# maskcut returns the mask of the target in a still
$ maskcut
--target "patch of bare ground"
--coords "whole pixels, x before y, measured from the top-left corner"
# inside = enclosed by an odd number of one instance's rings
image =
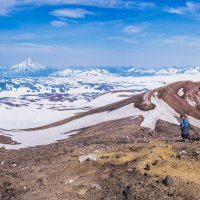
[[[68,199],[79,200],[112,200],[131,199],[140,200],[149,199],[154,200],[158,199],[167,200],[173,199],[182,200],[195,200],[200,199],[200,167],[200,145],[199,141],[192,140],[187,142],[176,141],[179,134],[178,126],[161,121],[157,122],[155,131],[145,128],[139,126],[142,120],[141,115],[134,118],[128,118],[106,122],[80,130],[79,134],[72,136],[67,140],[60,141],[49,145],[23,149],[15,151],[11,150],[0,149],[0,199],[3,200],[13,199],[18,200],[39,200],[43,199],[58,200],[64,200]],[[92,154],[96,156],[96,162],[89,159],[82,163],[79,162],[80,155]],[[163,181],[168,174],[172,177],[173,183],[170,187],[165,185]],[[168,127],[168,132],[161,133],[165,127]],[[174,129],[178,130],[168,134]]]
[[[17,142],[12,140],[11,137],[6,136],[2,135],[0,135],[0,143],[5,144],[17,144]]]

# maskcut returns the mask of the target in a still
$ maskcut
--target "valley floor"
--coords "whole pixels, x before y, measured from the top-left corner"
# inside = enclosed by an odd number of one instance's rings
[[[194,199],[200,199],[200,143],[197,138],[186,142],[179,141],[179,127],[159,120],[156,125],[155,132],[148,128],[139,127],[141,119],[124,118],[124,119],[101,123],[82,130],[76,135],[71,136],[70,138],[53,144],[17,150],[12,150],[0,149],[0,200],[8,200],[12,199],[17,200],[77,200],[81,199],[90,200],[111,200],[132,199],[136,200],[159,199],[165,200],[170,199],[183,200]],[[168,174],[172,179],[166,185],[163,181]],[[80,163],[81,155],[91,156],[85,161]]]

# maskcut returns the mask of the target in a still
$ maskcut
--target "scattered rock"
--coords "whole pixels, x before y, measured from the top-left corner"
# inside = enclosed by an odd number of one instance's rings
[[[115,184],[120,188],[125,188],[125,183],[121,181],[119,181]]]
[[[124,191],[123,190],[124,200],[132,200],[133,196],[132,195],[132,191],[130,187],[131,186],[127,186],[125,190]]]
[[[174,185],[174,181],[172,177],[168,175],[167,175],[164,181],[164,184],[168,187],[170,187]]]
[[[81,189],[77,192],[79,195],[84,196],[86,194],[87,190],[83,188]]]
[[[91,187],[91,189],[100,190],[102,189],[100,185],[98,184],[92,184]]]
[[[148,174],[146,172],[142,175],[147,176],[148,176]]]
[[[144,169],[147,171],[150,171],[150,166],[151,165],[147,164]]]
[[[114,173],[112,172],[109,173],[109,178],[113,178],[114,177]]]
[[[135,170],[132,168],[128,168],[127,171],[129,172],[133,172]]]
[[[197,161],[198,160],[200,159],[200,152],[198,151],[197,151],[193,153],[193,155]]]
[[[163,161],[164,160],[160,157],[159,157],[154,161],[153,165],[160,165]]]
[[[12,184],[8,181],[4,181],[6,182],[3,182],[3,187],[5,187],[5,188],[10,186]]]
[[[180,160],[181,159],[184,158],[187,154],[187,152],[183,150],[179,152],[177,156]]]
[[[187,152],[183,150],[178,153],[181,154],[186,155],[187,153]]]
[[[69,180],[68,182],[69,184],[74,183],[74,180]]]
[[[120,158],[122,156],[120,155],[116,155],[116,158]]]
[[[173,197],[174,196],[174,192],[173,191],[169,191],[167,195],[170,197]]]
[[[86,154],[88,155],[83,155],[79,157],[79,162],[82,163],[86,161],[96,161],[97,160],[96,156],[97,158],[96,154]]]
[[[14,163],[13,166],[14,167],[16,167],[18,165]]]
[[[47,180],[43,178],[39,178],[38,180],[37,178],[37,182],[39,186],[44,186],[46,181]]]

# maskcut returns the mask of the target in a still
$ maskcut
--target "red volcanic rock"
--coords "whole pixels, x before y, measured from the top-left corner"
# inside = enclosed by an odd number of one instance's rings
[[[184,81],[180,82],[176,82],[158,89],[152,91],[150,95],[154,95],[157,92],[159,98],[163,99],[166,103],[172,107],[175,111],[181,114],[184,113],[198,119],[200,119],[200,82]]]
[[[200,119],[200,82],[184,81],[179,81],[181,82],[176,82],[160,88],[156,89],[153,90],[138,97],[136,102],[135,103],[135,107],[138,108],[143,111],[147,111],[152,110],[154,109],[156,105],[155,105],[151,102],[151,98],[152,96],[156,96],[160,99],[162,99],[179,114],[183,114],[184,113],[193,117],[197,119]]]

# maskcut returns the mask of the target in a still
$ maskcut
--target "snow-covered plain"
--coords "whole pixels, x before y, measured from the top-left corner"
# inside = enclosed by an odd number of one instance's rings
[[[142,92],[157,88],[169,83],[188,80],[195,81],[200,81],[200,72],[191,73],[175,74],[176,70],[170,69],[158,72],[153,76],[136,77],[132,76],[109,75],[108,71],[91,71],[87,73],[78,71],[76,76],[73,71],[65,71],[65,76],[61,77],[54,76],[50,77],[30,78],[12,78],[8,80],[2,79],[0,82],[4,86],[0,88],[0,129],[3,129],[0,134],[7,134],[11,135],[12,139],[22,144],[16,145],[5,145],[6,148],[15,148],[15,149],[39,145],[48,144],[67,137],[71,134],[75,134],[77,129],[93,125],[105,121],[140,115],[144,117],[142,126],[154,129],[157,119],[162,119],[169,122],[177,124],[178,122],[174,116],[178,114],[163,101],[155,97],[151,100],[157,106],[153,111],[144,112],[136,108],[131,104],[111,112],[105,112],[84,117],[66,124],[52,128],[38,131],[27,132],[25,131],[11,131],[14,129],[22,129],[36,127],[52,123],[88,110],[106,105],[127,98],[133,94]],[[200,121],[190,118],[191,122],[196,126]],[[178,95],[182,95],[183,91],[181,90]],[[120,92],[111,92],[116,90]]]
[[[34,102],[30,103],[26,106],[14,107],[10,107],[4,104],[0,104],[0,129],[4,129],[8,130],[15,129],[23,129],[41,126],[73,116],[78,113],[83,112],[88,110],[106,105],[112,103],[122,100],[133,94],[133,92],[119,92],[115,93],[107,93],[98,97],[95,99],[90,101],[82,100],[78,100],[71,103],[67,101],[63,102],[50,102],[47,100],[41,100],[39,104]]]
[[[156,106],[156,108],[152,110],[146,112],[134,107],[134,104],[130,104],[113,111],[109,112],[103,112],[90,115],[77,119],[65,124],[58,126],[46,129],[33,131],[24,131],[20,130],[12,131],[5,131],[5,133],[11,135],[13,140],[17,141],[20,144],[14,145],[4,145],[5,148],[10,149],[16,149],[28,147],[33,146],[48,144],[62,139],[68,138],[71,134],[76,134],[79,129],[91,126],[102,122],[130,117],[134,117],[140,115],[144,116],[144,120],[141,125],[153,129],[155,128],[156,120],[161,119],[171,123],[178,124],[178,122],[175,116],[178,116],[179,114],[171,108],[168,104],[161,100],[156,97],[152,97],[152,101]],[[195,118],[189,117],[191,124],[195,125],[200,127],[199,120],[193,119]]]

